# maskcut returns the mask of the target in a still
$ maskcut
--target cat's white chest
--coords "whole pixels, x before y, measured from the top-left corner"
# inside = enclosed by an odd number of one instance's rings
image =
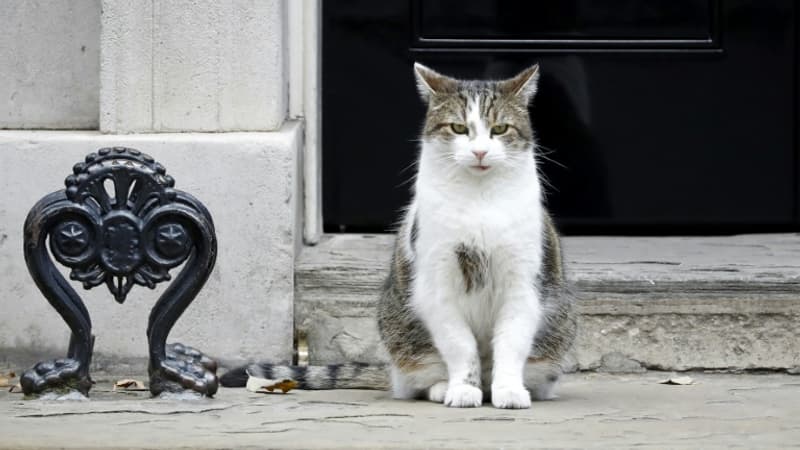
[[[541,235],[542,209],[537,185],[520,183],[520,186],[509,186],[509,190],[498,189],[494,191],[484,192],[433,189],[419,192],[416,206],[420,229],[417,252],[420,257],[420,269],[436,275],[442,288],[462,292],[451,295],[461,298],[477,295],[489,300],[497,299],[497,295],[510,285],[532,283],[539,270],[542,251]],[[471,294],[463,292],[463,268],[459,264],[455,250],[463,246],[484,257],[486,264],[480,266],[481,276],[486,280],[481,289],[473,290]]]
[[[494,330],[494,325],[498,311],[513,295],[520,286],[533,286],[541,264],[541,236],[542,212],[537,193],[533,191],[503,198],[483,198],[479,197],[455,199],[451,197],[435,195],[417,198],[417,212],[420,228],[417,249],[419,257],[417,270],[431,277],[432,283],[426,283],[428,290],[418,293],[417,301],[430,302],[432,298],[451,304],[469,325],[478,340],[481,353],[486,353]],[[482,259],[480,264],[472,264],[471,270],[480,270],[481,274],[466,274],[456,250],[460,248],[465,248]],[[471,290],[467,279],[471,276],[481,281],[472,281]]]
[[[517,192],[495,192],[474,194],[469,192],[425,192],[417,198],[420,224],[429,249],[442,252],[446,247],[461,244],[473,245],[488,253],[503,252],[526,252],[540,245],[541,233],[542,213],[537,186],[529,186]]]
[[[450,205],[433,202],[427,210],[426,229],[432,247],[436,248],[457,244],[465,244],[476,247],[484,251],[491,252],[497,248],[502,248],[510,246],[519,247],[529,240],[531,236],[526,236],[532,230],[526,229],[531,220],[535,220],[535,214],[528,214],[514,210],[513,205],[494,204],[490,205],[473,202],[456,205]]]

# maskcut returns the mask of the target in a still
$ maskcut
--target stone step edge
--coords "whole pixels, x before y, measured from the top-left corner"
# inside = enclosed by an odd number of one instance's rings
[[[666,270],[678,265],[621,262],[616,266],[606,263],[600,273],[590,262],[579,261],[576,284],[579,295],[580,332],[570,363],[575,370],[620,369],[635,371],[640,369],[753,371],[762,370],[796,370],[800,365],[800,287],[797,266],[785,262],[796,249],[784,249],[783,261],[771,261],[763,254],[752,256],[751,244],[742,245],[741,241],[755,238],[710,238],[713,244],[743,249],[729,256],[737,258],[753,257],[755,269],[743,274],[728,270],[728,263],[721,261],[704,266],[701,261],[682,261],[683,273]],[[387,360],[379,344],[373,309],[386,269],[391,249],[392,236],[329,235],[318,247],[306,247],[298,260],[295,278],[295,321],[297,334],[307,338],[311,363],[330,363],[352,360],[379,362]],[[765,253],[774,252],[773,244],[784,235],[766,235]],[[640,267],[657,266],[652,273],[631,274],[633,265]],[[638,244],[626,239],[627,245],[653,245],[653,237]],[[624,238],[605,238],[599,243],[606,246]],[[769,276],[764,276],[756,262],[760,257]],[[688,238],[688,243],[707,242],[700,238]],[[576,245],[567,238],[566,247]],[[593,240],[584,240],[583,245],[591,244]]]

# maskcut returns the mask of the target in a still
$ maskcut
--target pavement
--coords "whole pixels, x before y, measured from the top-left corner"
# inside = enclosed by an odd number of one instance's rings
[[[112,392],[113,379],[99,380],[89,400],[78,401],[24,400],[22,394],[0,392],[0,449],[170,449],[174,448],[215,449],[283,448],[302,449],[367,448],[452,448],[660,448],[800,448],[800,377],[783,374],[724,374],[690,373],[693,385],[667,385],[657,383],[671,374],[649,372],[633,375],[582,373],[566,375],[555,401],[536,402],[530,410],[499,410],[489,406],[471,409],[453,409],[423,401],[396,401],[383,391],[292,391],[286,394],[254,394],[242,389],[220,389],[215,399],[151,399],[146,392]]]

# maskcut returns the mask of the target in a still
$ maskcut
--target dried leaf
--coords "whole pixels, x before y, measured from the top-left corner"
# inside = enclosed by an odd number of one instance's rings
[[[20,384],[18,382],[18,384],[11,386],[8,392],[13,393],[23,393],[23,390]]]
[[[118,381],[114,383],[113,391],[143,391],[147,390],[143,382],[133,379],[124,379]]]
[[[13,384],[12,379],[16,377],[16,375],[14,372],[10,372],[6,375],[0,375],[0,388],[10,387],[14,385]]]
[[[273,392],[273,390],[279,390],[285,394],[293,389],[297,388],[298,384],[296,381],[289,379],[285,379],[271,386],[266,386],[262,388],[265,389],[269,392]]]
[[[659,381],[660,384],[677,385],[690,385],[694,384],[694,380],[690,377],[686,376],[680,377],[673,377]]]
[[[258,393],[272,393],[277,390],[280,390],[284,394],[297,387],[298,383],[292,379],[275,380],[255,377],[249,376],[246,388],[248,391]]]

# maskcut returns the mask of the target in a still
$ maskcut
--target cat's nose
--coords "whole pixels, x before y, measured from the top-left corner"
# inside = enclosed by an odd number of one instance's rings
[[[484,150],[472,150],[472,152],[478,160],[478,161],[482,161],[482,160],[488,152]]]

